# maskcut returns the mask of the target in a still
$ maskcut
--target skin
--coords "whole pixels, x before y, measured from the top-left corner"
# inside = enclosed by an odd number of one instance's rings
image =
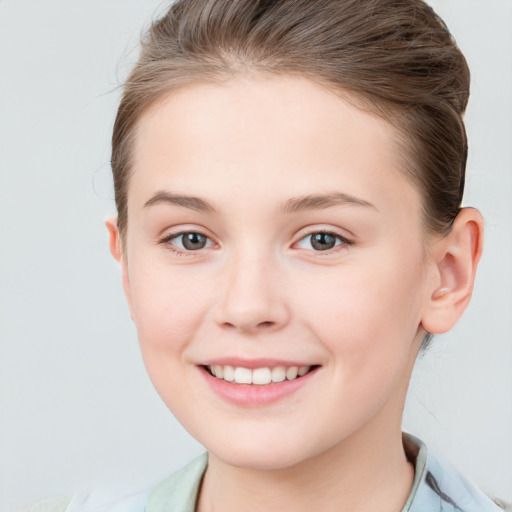
[[[198,505],[199,511],[272,510],[400,511],[412,486],[413,470],[405,457],[401,440],[401,418],[410,375],[425,332],[445,332],[456,322],[469,300],[481,246],[482,220],[475,210],[462,210],[448,236],[425,236],[421,229],[420,192],[403,176],[395,128],[317,84],[297,77],[236,79],[222,85],[200,85],[173,92],[144,115],[139,121],[133,170],[128,193],[128,229],[122,241],[113,220],[108,222],[112,253],[122,265],[124,287],[132,317],[136,325],[145,366],[159,395],[188,431],[208,449],[210,458]],[[276,402],[262,406],[234,405],[215,394],[205,382],[199,365],[219,357],[273,358],[321,365],[305,386]],[[176,235],[182,232],[200,233],[209,238],[205,248],[186,251]],[[334,234],[337,245],[325,252],[314,249],[310,234],[324,231]],[[306,206],[297,197],[335,195],[338,201]],[[206,205],[176,200],[176,196],[200,198]],[[162,193],[175,197],[163,201]]]

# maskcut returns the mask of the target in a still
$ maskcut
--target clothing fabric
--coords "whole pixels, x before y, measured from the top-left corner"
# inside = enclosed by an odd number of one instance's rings
[[[463,477],[449,464],[429,454],[423,442],[408,434],[404,434],[403,438],[405,450],[408,458],[415,467],[415,477],[410,494],[401,512],[502,512],[512,508],[500,507],[473,484]],[[38,504],[31,508],[28,512],[195,512],[195,508],[201,481],[208,464],[208,455],[205,453],[163,481],[152,490],[112,501],[103,499],[100,495],[78,495],[66,498],[62,496]]]

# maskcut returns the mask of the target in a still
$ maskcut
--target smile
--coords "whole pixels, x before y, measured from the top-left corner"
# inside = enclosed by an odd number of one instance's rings
[[[305,375],[314,367],[310,366],[293,366],[287,367],[283,366],[269,367],[264,367],[252,369],[238,366],[236,367],[229,365],[208,365],[206,367],[210,374],[220,380],[233,383],[240,384],[267,385],[273,383],[278,383],[286,381],[292,381]]]
[[[318,375],[322,366],[316,363],[307,365],[303,362],[269,358],[249,359],[231,357],[208,360],[196,366],[209,388],[221,399],[237,406],[248,407],[259,407],[272,404],[294,394],[304,387],[309,388],[308,383],[317,380],[314,375]]]

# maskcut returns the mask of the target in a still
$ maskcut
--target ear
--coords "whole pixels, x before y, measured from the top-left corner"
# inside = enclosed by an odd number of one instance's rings
[[[111,254],[119,263],[121,268],[123,289],[129,308],[131,318],[133,319],[130,284],[127,265],[123,250],[121,239],[117,223],[117,216],[106,219],[105,224],[109,234],[109,245]]]
[[[472,208],[464,208],[458,214],[449,233],[433,245],[431,252],[433,276],[432,283],[428,290],[427,302],[422,315],[422,326],[427,332],[435,334],[447,332],[454,326],[466,308],[471,298],[477,266],[481,256],[483,245],[483,219],[479,211]]]
[[[122,251],[121,242],[117,225],[117,217],[111,217],[106,219],[105,224],[109,234],[109,245],[110,251],[113,257],[120,263],[122,258]]]

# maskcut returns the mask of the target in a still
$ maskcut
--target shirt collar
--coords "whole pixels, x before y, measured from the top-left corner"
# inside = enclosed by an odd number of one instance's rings
[[[425,444],[414,436],[404,433],[403,438],[404,449],[409,460],[415,465],[415,475],[412,488],[402,512],[504,512],[497,505],[472,483],[463,477],[451,464],[428,453]]]
[[[147,502],[145,512],[195,512],[196,503],[201,482],[207,467],[208,459],[208,454],[205,453],[200,456],[159,484],[151,492]]]
[[[404,447],[408,460],[415,466],[415,475],[411,491],[402,512],[504,512],[484,494],[472,484],[461,476],[452,466],[445,462],[441,462],[429,453],[424,443],[410,434],[404,433],[403,438]],[[208,455],[205,453],[165,480],[152,490],[148,499],[145,512],[195,512],[196,503],[201,482],[208,463]]]

